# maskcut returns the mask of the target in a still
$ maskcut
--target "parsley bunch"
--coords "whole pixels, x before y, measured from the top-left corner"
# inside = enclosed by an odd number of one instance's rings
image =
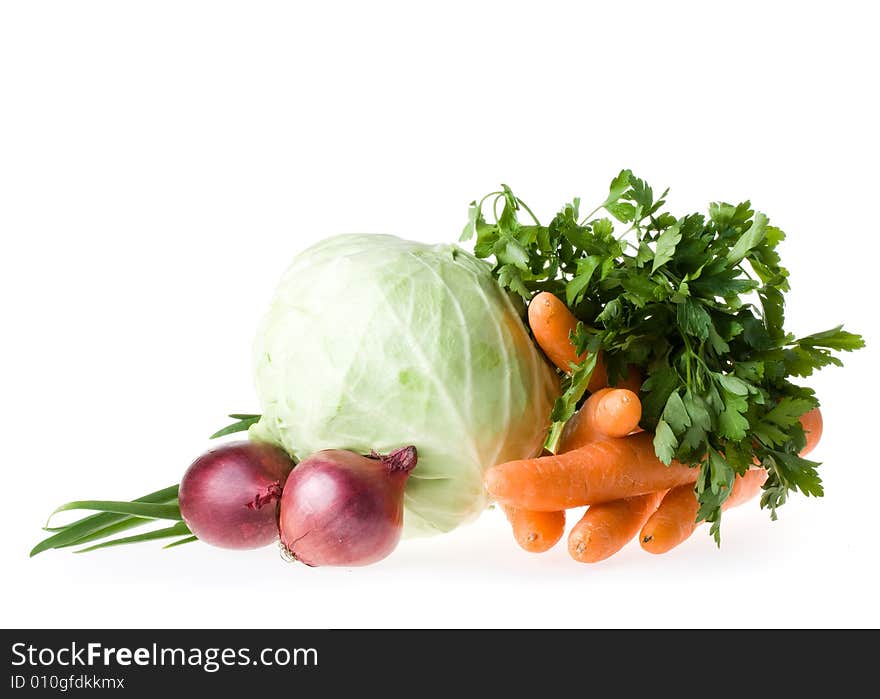
[[[851,351],[865,346],[862,338],[839,327],[798,339],[784,330],[784,295],[789,289],[787,272],[776,249],[786,235],[746,201],[739,204],[711,203],[708,212],[677,217],[664,210],[666,190],[657,199],[647,183],[625,170],[612,180],[607,198],[583,218],[579,199],[572,200],[545,227],[507,185],[472,204],[461,240],[475,238],[475,256],[494,259],[494,273],[500,284],[528,302],[537,292],[548,291],[562,298],[580,322],[571,339],[579,354],[587,350],[589,358],[564,377],[564,392],[553,408],[548,448],[555,449],[562,427],[583,400],[598,351],[602,351],[611,382],[626,375],[628,365],[636,365],[645,378],[640,395],[643,406],[642,428],[653,432],[656,455],[667,465],[674,459],[701,469],[695,488],[700,506],[697,520],[712,522],[711,533],[720,542],[721,506],[729,495],[735,476],[758,464],[769,472],[760,504],[774,517],[791,490],[815,497],[823,494],[817,463],[800,457],[806,438],[799,417],[819,404],[812,389],[792,383],[790,377],[807,377],[822,366],[843,364],[833,351]]]

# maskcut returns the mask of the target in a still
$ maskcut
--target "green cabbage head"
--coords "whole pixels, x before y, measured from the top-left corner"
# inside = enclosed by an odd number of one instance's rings
[[[549,412],[558,388],[555,376],[527,334],[516,305],[492,278],[488,265],[453,245],[427,245],[386,235],[345,235],[327,239],[300,254],[285,273],[255,341],[256,388],[262,408],[262,420],[251,428],[251,438],[278,444],[299,460],[321,449],[342,448],[364,453],[388,451],[408,443],[418,447],[419,459],[405,490],[405,534],[445,532],[478,515],[489,503],[481,482],[484,470],[495,463],[538,455],[547,432]]]

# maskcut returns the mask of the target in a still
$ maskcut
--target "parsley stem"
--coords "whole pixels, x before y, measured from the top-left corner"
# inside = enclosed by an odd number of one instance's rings
[[[603,208],[603,205],[599,205],[582,219],[579,225],[583,226],[597,213]]]
[[[736,266],[749,280],[754,281],[756,281],[754,279],[743,266],[741,263]]]
[[[504,193],[496,190],[486,195],[479,201],[478,208],[479,211],[482,211],[482,208],[486,200],[493,196],[498,196]]]
[[[516,203],[520,206],[529,214],[536,226],[541,226],[540,222],[532,211],[524,201],[516,197]]]
[[[674,274],[668,270],[664,269],[662,273],[668,280],[673,282],[677,285],[680,285],[682,283],[682,279],[679,278]]]
[[[483,208],[486,202],[489,198],[494,197],[496,202],[498,197],[503,195],[503,191],[497,190],[487,194],[480,199],[477,205],[477,211],[478,215],[482,215]],[[493,202],[493,212],[497,218],[497,207],[496,209]]]
[[[692,382],[691,364],[690,359],[693,352],[692,348],[686,334],[684,333],[680,333],[686,348],[685,356],[686,368],[686,384],[687,388],[691,388]]]
[[[634,230],[636,230],[636,225],[634,224],[631,226],[616,238],[617,241],[622,241],[628,234]]]

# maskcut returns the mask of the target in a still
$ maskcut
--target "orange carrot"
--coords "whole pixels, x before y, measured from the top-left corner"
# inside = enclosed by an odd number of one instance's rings
[[[530,552],[543,552],[555,545],[564,533],[565,511],[536,511],[502,505],[503,510],[512,526],[515,538],[521,547]],[[585,426],[590,421],[586,420],[582,429],[584,435],[591,434],[595,440],[606,436],[589,430]],[[594,402],[611,389],[605,388],[594,393],[588,400]],[[544,455],[553,455],[545,450]]]
[[[633,391],[624,389],[606,402],[599,403],[599,398],[612,389],[600,388],[591,396],[587,403],[593,407],[588,418],[585,411],[578,411],[581,415],[579,437],[587,441],[628,434],[637,425],[641,412],[641,404]],[[564,532],[565,510],[549,511],[538,511],[501,505],[513,529],[515,538],[523,549],[533,552],[543,552],[554,546]],[[564,333],[563,359],[559,359],[558,345],[547,341],[545,352],[550,356],[555,356],[554,362],[568,370],[568,361],[578,361],[568,336],[578,322],[553,294],[545,294],[534,307],[536,314],[543,301],[544,309],[551,311],[543,316],[544,323],[539,319],[532,322],[532,326],[548,328],[561,318],[565,324],[560,332]],[[641,376],[634,367],[630,367],[629,376],[623,381],[637,392],[641,383]],[[607,382],[604,368],[597,364],[590,385]],[[631,428],[624,430],[622,421],[632,421],[636,409],[638,413]],[[588,429],[587,424],[594,424],[596,429]],[[530,320],[533,313],[530,307]]]
[[[610,437],[623,437],[629,434],[638,427],[642,412],[641,400],[634,392],[625,388],[612,388],[596,402],[592,417],[596,430]]]
[[[548,292],[540,292],[531,300],[528,310],[529,325],[538,344],[550,360],[561,370],[567,373],[571,371],[571,363],[581,363],[588,354],[577,355],[570,339],[571,333],[575,330],[578,321],[568,308],[558,297]],[[600,351],[587,388],[591,393],[609,385],[608,374]],[[615,382],[614,386],[626,388],[638,394],[642,381],[641,374],[635,366],[629,366],[627,376]]]
[[[819,408],[815,408],[801,416],[800,421],[806,434],[807,442],[805,447],[801,452],[801,456],[804,456],[812,451],[816,446],[821,438],[823,430],[823,422],[822,415]]]
[[[592,394],[565,426],[558,449],[563,452],[578,448],[596,440],[612,437],[622,437],[629,434],[638,427],[638,423],[641,418],[641,403],[637,395],[628,389],[614,388],[604,388]]]
[[[692,485],[684,485],[672,489],[667,493],[657,510],[646,522],[640,533],[640,543],[643,549],[651,553],[664,553],[686,540],[696,529],[696,518],[699,505]]]
[[[696,519],[699,506],[693,487],[688,484],[671,489],[663,499],[656,511],[645,524],[640,533],[640,542],[643,549],[654,554],[664,553],[687,540],[698,526]],[[722,506],[722,511],[737,506],[755,497],[768,476],[765,469],[751,469],[742,476],[736,477],[729,497]]]
[[[596,428],[594,418],[596,405],[612,388],[602,388],[591,394],[582,406],[566,423],[560,439],[557,452],[564,453],[586,445],[591,442],[607,439],[608,435],[599,432]]]
[[[538,344],[547,356],[558,368],[567,373],[571,371],[570,363],[581,363],[587,354],[578,356],[570,340],[570,336],[577,326],[577,319],[559,298],[548,292],[541,292],[532,299],[528,308],[529,325]],[[600,355],[597,359],[588,387],[591,392],[599,389],[607,385],[607,375]]]
[[[565,511],[545,512],[526,510],[510,506],[501,506],[511,524],[516,541],[525,550],[531,552],[545,552],[558,542],[564,533],[565,523]]]
[[[724,510],[744,504],[758,495],[768,476],[767,470],[756,468],[748,471],[742,476],[738,476],[735,480],[730,495],[723,505],[721,510]]]
[[[683,485],[669,491],[657,510],[642,530],[640,537],[642,547],[652,553],[663,553],[678,545],[690,537],[697,527],[696,516],[699,508],[696,496],[691,486]],[[722,510],[737,506],[757,496],[767,477],[767,472],[762,469],[752,469],[743,476],[736,478],[730,495],[723,505]],[[807,436],[807,443],[800,455],[804,456],[814,448],[821,438],[823,425],[821,412],[816,408],[803,415],[800,419]]]
[[[515,538],[523,549],[533,552],[544,552],[557,543],[564,532],[565,515],[564,511],[536,511],[508,506],[502,506],[512,526]],[[587,429],[586,425],[597,421],[597,426],[603,428],[609,424],[612,429],[616,426],[614,412],[621,412],[617,405],[625,406],[623,412],[632,411],[629,399],[612,401],[607,404],[603,402],[601,411],[596,409],[601,397],[608,393],[614,393],[619,390],[604,388],[591,395],[586,404],[591,406],[589,417],[584,410],[579,411],[584,419],[580,432],[582,438],[591,435],[594,440],[607,438],[607,433]],[[630,397],[638,404],[638,398],[628,390],[619,389]]]
[[[625,437],[590,443],[572,451],[556,455],[508,462],[491,467],[486,473],[485,482],[489,493],[502,503],[533,510],[544,511],[562,510],[583,505],[594,504],[663,490],[695,481],[699,471],[674,461],[667,467],[655,455],[652,434],[643,432]]]
[[[629,433],[637,424],[641,414],[641,408],[638,396],[626,389],[603,388],[592,394],[577,415],[579,428],[577,435],[584,444],[611,436],[623,436]],[[565,512],[561,511],[545,512],[502,506],[512,526],[516,540],[527,551],[542,552],[552,548],[564,532]],[[630,537],[635,536],[648,514],[638,524]],[[573,448],[561,444],[561,451]],[[634,498],[630,504],[634,507],[639,498]]]
[[[648,519],[654,513],[665,493],[661,491],[591,506],[569,534],[568,545],[570,555],[579,562],[590,563],[601,561],[616,553],[635,537]]]

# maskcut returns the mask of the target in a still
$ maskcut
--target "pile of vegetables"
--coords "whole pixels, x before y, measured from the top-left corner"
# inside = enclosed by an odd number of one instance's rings
[[[790,288],[777,248],[786,236],[764,214],[755,212],[749,203],[712,203],[707,212],[676,217],[664,210],[666,190],[657,198],[648,184],[625,169],[612,181],[605,201],[582,218],[579,199],[565,206],[545,227],[507,186],[472,204],[462,240],[474,238],[477,257],[494,259],[493,273],[501,285],[528,302],[532,333],[563,377],[563,393],[555,402],[546,448],[556,455],[498,465],[487,471],[487,490],[504,505],[515,508],[514,527],[532,512],[556,512],[582,505],[592,506],[570,535],[571,554],[578,560],[601,560],[638,533],[644,549],[660,553],[683,541],[700,521],[711,522],[710,533],[720,542],[721,511],[761,493],[760,503],[774,518],[792,490],[814,497],[823,494],[817,463],[804,458],[821,435],[820,403],[811,389],[794,382],[829,364],[842,365],[833,352],[863,348],[863,338],[838,327],[797,339],[784,330],[784,295]],[[525,535],[546,545],[562,530],[558,513],[549,531]],[[608,536],[612,519],[615,544],[589,542]],[[607,385],[634,391],[602,393]],[[490,223],[483,215],[488,201],[493,215]],[[601,538],[595,531],[599,520],[604,521]],[[531,515],[544,524],[551,519]]]
[[[785,235],[748,204],[711,204],[708,213],[673,217],[646,183],[625,170],[613,180],[606,200],[582,218],[578,199],[567,205],[545,226],[507,186],[473,203],[461,241],[474,240],[474,255],[454,245],[426,245],[384,235],[351,235],[332,237],[299,254],[283,277],[253,347],[259,414],[233,414],[234,423],[214,434],[215,438],[248,431],[249,440],[225,443],[194,460],[177,485],[128,501],[75,501],[55,511],[88,510],[96,513],[56,528],[31,553],[76,546],[79,552],[148,540],[170,540],[169,547],[197,541],[232,549],[256,548],[278,542],[285,557],[310,565],[364,565],[385,558],[405,535],[446,532],[478,516],[493,499],[501,505],[522,548],[546,552],[564,536],[566,509],[590,506],[568,535],[569,552],[579,562],[603,561],[638,535],[642,547],[657,554],[677,546],[705,520],[719,542],[722,511],[758,496],[773,518],[792,490],[822,496],[817,463],[804,458],[822,433],[815,392],[795,381],[839,360],[834,353],[863,347],[861,337],[838,328],[797,339],[783,329],[783,306],[789,281],[776,248]],[[158,521],[168,524],[124,537],[116,535]]]

